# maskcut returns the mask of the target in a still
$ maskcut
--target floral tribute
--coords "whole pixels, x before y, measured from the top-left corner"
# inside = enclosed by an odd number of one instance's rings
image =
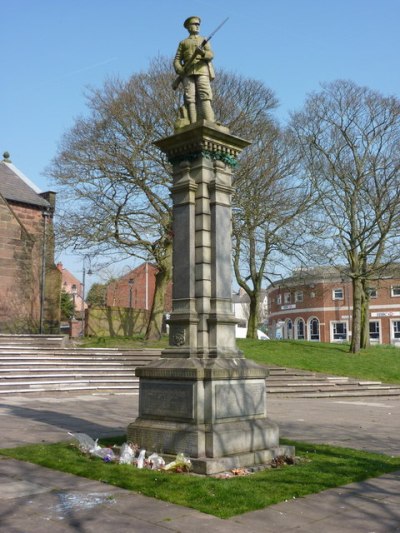
[[[146,468],[153,470],[160,470],[171,471],[180,473],[191,471],[191,460],[182,453],[178,453],[175,460],[167,464],[163,458],[156,453],[149,454],[137,444],[128,442],[121,445],[122,446],[103,447],[98,444],[98,439],[94,440],[88,435],[84,433],[68,433],[75,441],[77,446],[82,453],[95,457],[101,458],[105,462],[124,464],[130,464],[140,469]]]

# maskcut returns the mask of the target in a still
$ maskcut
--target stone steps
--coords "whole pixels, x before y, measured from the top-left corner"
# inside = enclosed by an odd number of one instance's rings
[[[369,380],[361,380],[344,376],[334,376],[316,373],[315,372],[275,367],[269,367],[269,375],[266,381],[267,385],[267,394],[285,397],[300,397],[304,398],[321,397],[332,397],[383,396],[400,396],[400,385],[385,384],[379,381]]]
[[[143,366],[160,357],[160,351],[144,349],[131,350],[112,348],[93,348],[67,347],[65,339],[41,336],[12,336],[0,335],[0,395],[36,393],[67,392],[138,392],[139,381],[135,374],[135,369],[139,366]]]
[[[68,342],[68,338],[64,335],[48,335],[22,334],[18,335],[8,334],[0,334],[0,347],[8,345],[15,346],[32,346],[37,347],[41,346],[50,347],[50,346],[61,347],[65,346]]]
[[[0,335],[0,395],[61,392],[90,392],[137,393],[139,381],[135,374],[135,369],[160,357],[161,351],[144,349],[134,350],[119,349],[67,347],[65,339],[61,336],[43,336],[14,336]],[[271,366],[266,384],[268,394],[279,397],[298,397],[311,398],[315,397],[400,396],[400,385],[392,385],[370,380],[359,380],[347,377],[326,375],[302,370]],[[36,339],[37,345],[33,344]]]

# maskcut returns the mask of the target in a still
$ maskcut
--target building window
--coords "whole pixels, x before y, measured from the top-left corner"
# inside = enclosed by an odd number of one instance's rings
[[[319,324],[319,320],[316,318],[312,318],[309,322],[309,337],[311,341],[319,341],[320,339]]]
[[[378,321],[370,321],[369,324],[369,337],[371,342],[380,342],[380,322]]]
[[[303,291],[296,291],[295,294],[295,302],[303,302]]]
[[[400,339],[400,322],[399,320],[396,320],[392,321],[392,335],[393,339],[397,340]]]
[[[282,301],[282,298],[280,294],[279,294],[276,299],[276,303],[279,305],[281,305]]]
[[[292,321],[291,319],[287,319],[285,323],[285,336],[283,336],[287,339],[292,339],[293,337],[293,326]]]
[[[288,293],[284,293],[284,304],[290,304],[291,302],[291,296],[290,292],[286,292]]]
[[[332,341],[340,341],[347,340],[347,323],[345,322],[333,322],[331,323],[332,333]]]
[[[399,297],[400,295],[400,286],[392,286],[391,289],[391,296],[394,297]]]
[[[300,340],[304,340],[305,338],[305,324],[303,319],[300,318],[296,320],[295,325],[295,335],[296,339]]]
[[[275,322],[274,320],[273,324],[273,328],[275,332],[275,339],[279,340],[283,338],[283,329],[284,323],[283,321],[279,321]]]
[[[332,292],[332,296],[333,300],[343,300],[344,296],[343,289],[341,288],[334,288]]]
[[[373,299],[376,299],[377,297],[377,289],[375,288],[369,288],[368,291],[369,297]]]

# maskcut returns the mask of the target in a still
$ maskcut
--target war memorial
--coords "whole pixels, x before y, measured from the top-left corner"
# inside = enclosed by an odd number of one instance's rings
[[[235,333],[236,322],[232,310],[231,293],[231,217],[232,171],[241,152],[250,142],[231,134],[228,128],[215,121],[212,106],[213,53],[208,39],[199,36],[200,17],[190,17],[183,22],[190,36],[179,43],[174,62],[177,77],[173,87],[183,86],[184,99],[174,134],[155,143],[172,164],[173,238],[173,308],[170,319],[169,347],[164,350],[160,359],[135,371],[140,380],[139,415],[128,427],[128,440],[139,443],[141,447],[171,456],[181,452],[190,457],[194,473],[213,474],[229,469],[268,463],[278,455],[294,455],[293,447],[279,445],[279,426],[268,418],[265,381],[267,370],[244,357],[236,346]]]

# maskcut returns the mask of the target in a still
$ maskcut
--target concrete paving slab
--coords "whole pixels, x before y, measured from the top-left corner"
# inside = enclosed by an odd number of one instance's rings
[[[0,500],[11,499],[38,494],[49,491],[49,488],[36,483],[32,483],[28,481],[13,481],[8,479],[6,480],[2,480],[0,496]]]
[[[268,402],[269,416],[279,424],[281,436],[297,440],[319,443],[326,443],[396,456],[400,456],[400,417],[396,415],[400,409],[400,398],[376,398],[362,402],[358,399],[354,401],[331,399],[284,399],[270,398]]]
[[[309,517],[300,510],[289,505],[280,504],[277,506],[272,506],[262,510],[244,514],[230,519],[230,522],[234,522],[242,528],[242,531],[262,531],[262,528],[269,528],[265,531],[278,532],[288,531],[293,528],[308,527],[311,521]]]
[[[98,492],[114,492],[123,490],[112,486],[85,478],[53,470],[33,464],[3,457],[0,457],[0,468],[1,478],[5,483],[12,481],[18,482],[23,481],[42,486],[47,487],[49,491],[73,490],[77,491]],[[0,491],[0,501],[1,497],[2,490]]]
[[[269,533],[297,532],[386,533],[400,531],[400,472],[283,503],[258,511],[224,520],[190,509],[149,498],[100,483],[5,458],[0,458],[0,487],[9,486],[8,490],[0,500],[0,531],[7,533],[34,533],[51,528],[53,533],[72,531],[107,533],[117,531],[157,532],[174,531],[197,532],[207,528],[211,531],[233,533],[246,531]],[[400,398],[375,398],[371,401],[326,399],[288,399],[274,398],[268,400],[269,416],[280,425],[281,436],[318,443],[327,443],[399,456],[400,419],[397,415],[400,407]],[[0,435],[0,447],[41,442],[57,442],[68,438],[68,431],[88,433],[93,438],[123,434],[127,426],[137,415],[137,395],[88,395],[28,398],[21,396],[11,398],[0,397],[0,412],[2,428]]]

